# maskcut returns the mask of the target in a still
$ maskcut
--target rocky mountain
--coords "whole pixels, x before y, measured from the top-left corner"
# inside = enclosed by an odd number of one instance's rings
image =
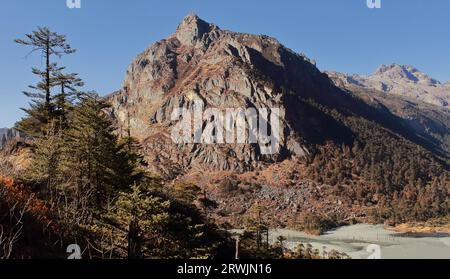
[[[448,84],[441,84],[437,81],[420,72],[411,66],[400,66],[395,64],[388,66],[383,65],[369,78],[356,75],[350,76],[345,74],[336,72],[327,72],[327,74],[333,81],[335,85],[346,91],[356,94],[363,99],[366,103],[376,107],[381,107],[390,113],[398,117],[403,126],[407,129],[413,131],[423,138],[426,138],[430,145],[435,145],[434,152],[442,155],[448,159],[450,152],[450,110],[444,106],[448,97],[444,95],[450,92]],[[423,87],[428,87],[427,92],[423,91]],[[439,100],[437,103],[433,101],[429,102],[426,100]],[[386,84],[395,84],[388,88]],[[405,91],[407,86],[412,91]]]
[[[339,74],[322,74],[309,59],[290,50],[279,43],[276,39],[261,35],[253,35],[226,31],[195,16],[188,16],[181,23],[174,34],[154,44],[135,58],[128,69],[122,89],[109,97],[113,105],[111,113],[123,131],[129,129],[133,135],[142,141],[148,160],[159,166],[158,172],[175,174],[189,168],[196,167],[218,170],[249,171],[292,157],[305,157],[316,144],[330,140],[336,142],[352,142],[355,135],[340,122],[312,107],[307,101],[311,100],[345,114],[352,114],[377,122],[423,146],[433,148],[435,138],[425,135],[417,135],[417,131],[405,124],[403,119],[367,103],[335,86],[328,76],[336,82],[336,76],[345,84],[362,86],[362,76],[349,77]],[[270,108],[275,107],[280,108],[281,123],[280,152],[268,156],[261,153],[260,146],[253,144],[222,144],[216,145],[188,144],[173,144],[170,132],[176,124],[171,118],[171,113],[177,108],[191,109],[197,99],[206,108]],[[380,90],[400,90],[387,84],[398,85],[398,80],[409,86],[434,87],[442,87],[438,82],[410,67],[393,65],[380,67],[372,77],[374,88],[376,79],[389,79],[386,83],[379,82]],[[212,123],[210,119],[202,122],[203,127]],[[418,95],[432,96],[425,92]]]
[[[447,108],[449,108],[450,100],[450,87],[446,84],[442,84],[438,81],[421,72],[412,66],[408,66],[393,64],[389,65],[381,65],[373,74],[368,76],[356,75],[349,75],[333,72],[328,72],[328,74],[336,83],[345,87],[356,86],[368,89],[374,89],[384,93],[388,93],[406,97],[423,102]]]
[[[362,77],[348,77],[337,73],[328,75],[320,72],[313,61],[285,47],[275,39],[262,35],[252,35],[223,30],[192,15],[183,20],[174,34],[154,44],[137,56],[128,68],[122,89],[108,97],[112,104],[111,114],[123,132],[128,130],[141,141],[148,161],[156,167],[155,171],[174,177],[188,169],[195,168],[244,172],[263,168],[273,163],[292,158],[305,158],[317,145],[330,141],[337,143],[353,143],[357,135],[341,121],[318,109],[317,105],[336,111],[347,117],[353,115],[387,128],[432,151],[447,156],[450,152],[434,137],[412,125],[405,119],[378,105],[368,102],[359,95],[345,90],[345,84],[362,86]],[[280,108],[280,123],[279,152],[270,155],[262,154],[259,144],[174,144],[170,133],[177,123],[170,118],[175,108],[193,109],[195,101],[199,101],[205,108],[217,108],[224,111],[228,108]],[[380,90],[396,90],[397,80],[409,86],[419,86],[438,89],[442,85],[411,67],[393,66],[381,66],[371,79],[389,79],[386,83],[379,82]],[[204,119],[200,126],[205,127],[213,123],[215,119]],[[448,126],[441,125],[440,133],[447,133]],[[343,86],[336,87],[332,80],[337,83],[338,77]],[[416,95],[432,96],[425,92]]]
[[[0,128],[0,149],[2,149],[7,141],[11,140],[12,139],[21,137],[20,133],[17,131],[13,129],[5,128]]]
[[[139,140],[149,169],[158,174],[170,185],[181,183],[192,183],[199,186],[208,198],[209,215],[221,222],[240,228],[255,204],[265,206],[270,225],[296,227],[307,214],[333,216],[332,220],[354,220],[376,222],[392,217],[389,213],[377,214],[387,206],[392,208],[398,204],[399,195],[404,201],[400,206],[418,204],[412,192],[436,179],[440,182],[432,185],[446,185],[446,173],[450,156],[450,116],[444,108],[362,86],[345,75],[319,72],[312,60],[287,48],[271,37],[227,31],[192,15],[183,19],[174,34],[152,45],[136,57],[128,68],[122,89],[108,96],[111,106],[110,113],[121,135],[130,134]],[[270,154],[263,152],[268,141],[207,144],[201,141],[188,143],[172,138],[172,132],[180,123],[180,115],[171,116],[180,108],[192,113],[199,104],[203,108],[223,112],[229,109],[277,108],[279,119],[278,151]],[[388,66],[379,68],[377,75],[402,80],[407,84],[439,88],[439,83],[411,69],[392,69]],[[186,125],[188,137],[202,136],[219,136],[217,123],[222,119],[217,113],[201,117],[200,122]],[[266,124],[269,131],[277,130],[268,114],[259,118],[259,126]],[[249,134],[254,132],[252,118],[244,118]],[[405,211],[404,218],[415,219],[414,212],[423,212],[419,211]],[[328,219],[321,219],[320,223],[327,225],[333,222]],[[438,190],[431,193],[442,193]]]
[[[322,73],[304,56],[297,54],[281,45],[277,40],[266,36],[245,34],[222,30],[218,26],[206,22],[196,16],[188,16],[182,22],[173,35],[151,46],[137,57],[129,67],[122,89],[111,97],[113,105],[112,113],[124,129],[129,126],[132,134],[142,140],[150,161],[173,166],[165,170],[175,171],[179,168],[199,166],[217,170],[231,170],[242,171],[255,169],[269,163],[279,161],[291,156],[304,156],[309,152],[305,142],[306,137],[322,140],[333,137],[339,140],[349,140],[352,134],[336,122],[325,129],[321,122],[335,121],[324,115],[318,115],[316,121],[306,121],[311,115],[305,115],[305,110],[299,108],[307,106],[298,97],[306,99],[312,97],[325,103],[344,104],[339,90],[335,88],[326,75]],[[170,130],[174,125],[170,118],[172,111],[179,107],[190,109],[195,101],[199,100],[206,108],[280,108],[281,121],[280,152],[270,156],[263,155],[258,145],[244,144],[198,145],[200,144],[174,145],[170,137]],[[306,119],[301,126],[296,119]],[[209,121],[204,121],[203,126],[207,125]]]

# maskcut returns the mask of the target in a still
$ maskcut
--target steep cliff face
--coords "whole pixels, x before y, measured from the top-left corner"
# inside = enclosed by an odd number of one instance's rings
[[[307,109],[301,100],[312,98],[327,103],[337,102],[338,96],[341,92],[334,87],[326,75],[322,74],[306,57],[297,54],[281,45],[277,40],[266,36],[252,35],[226,31],[195,16],[188,16],[182,22],[173,35],[151,46],[137,57],[130,65],[126,75],[122,90],[110,97],[113,105],[112,115],[116,118],[120,127],[124,130],[130,128],[131,134],[143,141],[144,148],[149,161],[171,166],[162,172],[175,172],[180,168],[199,166],[206,169],[244,171],[261,167],[268,163],[279,161],[292,156],[303,157],[309,152],[305,141],[306,137],[321,140],[333,133],[333,128],[324,129],[326,121],[331,121],[325,115],[310,121],[311,113],[306,113]],[[169,133],[176,123],[170,119],[174,108],[192,108],[195,101],[200,101],[205,108],[217,108],[223,111],[228,108],[279,108],[281,125],[280,134],[280,150],[275,154],[263,155],[258,144],[218,144],[211,145],[191,144],[177,145],[173,143]],[[204,120],[203,126],[207,125],[210,120]],[[350,136],[344,132],[345,138]]]

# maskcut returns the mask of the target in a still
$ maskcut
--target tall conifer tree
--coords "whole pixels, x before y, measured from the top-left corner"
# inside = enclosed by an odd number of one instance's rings
[[[62,55],[74,53],[75,51],[66,41],[66,37],[51,31],[45,27],[40,27],[35,31],[30,34],[26,34],[25,39],[16,39],[15,42],[19,44],[31,47],[29,55],[35,52],[40,52],[45,61],[45,65],[43,69],[33,68],[31,72],[41,80],[35,85],[30,86],[31,92],[25,91],[24,94],[32,99],[32,102],[29,109],[24,109],[28,116],[18,123],[17,128],[30,136],[37,136],[44,132],[44,126],[50,122],[54,117],[54,106],[52,102],[52,89],[55,85],[53,81],[52,74],[57,68],[57,64],[52,60],[55,56],[60,58]]]

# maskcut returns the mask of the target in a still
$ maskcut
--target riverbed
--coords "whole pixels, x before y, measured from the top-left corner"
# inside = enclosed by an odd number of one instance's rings
[[[359,224],[339,228],[328,232],[320,236],[315,236],[309,235],[303,232],[281,229],[271,230],[269,236],[270,242],[276,242],[277,237],[281,235],[287,238],[285,245],[287,248],[294,249],[301,243],[309,243],[316,249],[329,251],[334,250],[345,253],[354,259],[365,259],[372,257],[386,259],[450,259],[450,235],[446,234],[432,234],[420,235],[395,233],[395,232],[385,229],[383,225],[373,225]]]

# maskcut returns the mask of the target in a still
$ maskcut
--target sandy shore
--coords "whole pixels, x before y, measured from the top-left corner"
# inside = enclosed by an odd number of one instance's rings
[[[388,228],[388,229],[398,233],[425,234],[450,234],[450,220],[445,221],[435,222],[412,223],[403,224]]]

